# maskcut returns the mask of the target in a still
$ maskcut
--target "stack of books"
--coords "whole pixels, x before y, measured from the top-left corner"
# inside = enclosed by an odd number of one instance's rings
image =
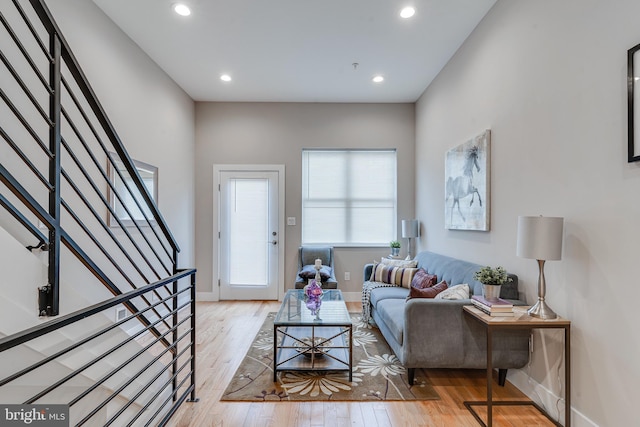
[[[477,295],[473,295],[471,301],[475,307],[479,309],[485,313],[491,316],[514,316],[513,305],[509,302],[505,300],[499,298],[496,300],[492,300],[490,301],[481,296]]]

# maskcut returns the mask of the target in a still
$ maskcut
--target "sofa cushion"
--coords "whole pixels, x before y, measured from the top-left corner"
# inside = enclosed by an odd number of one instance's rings
[[[374,265],[373,271],[369,280],[372,281],[380,282],[402,286],[407,288],[410,287],[413,278],[418,269],[416,268],[409,268],[395,267],[379,263]]]
[[[402,268],[396,267],[394,269],[394,273],[392,273],[393,283],[401,286],[406,288],[410,288],[413,278],[418,270],[417,268]]]
[[[437,276],[427,273],[424,269],[420,268],[415,274],[411,283],[411,287],[421,289],[433,286],[433,285],[437,284]]]
[[[377,307],[377,305],[380,301],[388,299],[399,299],[403,301],[405,300],[409,292],[407,288],[397,286],[392,287],[387,287],[377,288],[371,292],[370,298],[370,302],[373,307]]]
[[[417,261],[415,260],[409,260],[391,259],[383,257],[382,256],[380,263],[383,264],[395,267],[408,268],[413,268],[417,267]],[[377,263],[375,260],[373,264]]]
[[[470,298],[469,291],[469,284],[461,284],[450,287],[437,295],[436,295],[435,299],[446,299],[451,300],[468,299]]]
[[[441,281],[441,282],[433,286],[425,288],[419,289],[421,288],[411,287],[409,294],[405,300],[409,300],[413,298],[433,298],[443,291],[447,289],[447,285],[446,281]]]
[[[403,342],[404,320],[404,312],[405,306],[404,299],[399,299],[396,298],[392,299],[386,299],[379,302],[376,308],[378,314],[395,339],[401,346]]]

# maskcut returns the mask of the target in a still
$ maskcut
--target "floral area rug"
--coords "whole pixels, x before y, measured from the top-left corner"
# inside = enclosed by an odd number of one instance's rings
[[[362,322],[360,314],[351,314],[353,325],[353,364],[352,381],[348,381],[348,373],[339,371],[284,371],[278,373],[278,382],[273,382],[273,320],[276,313],[269,313],[248,352],[222,396],[221,401],[372,401],[427,400],[439,399],[438,395],[428,382],[426,374],[417,368],[413,387],[408,385],[406,370],[400,363],[376,328]]]

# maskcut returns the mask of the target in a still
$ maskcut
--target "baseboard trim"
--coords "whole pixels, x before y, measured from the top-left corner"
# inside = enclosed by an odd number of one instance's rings
[[[217,294],[216,294],[212,292],[196,292],[196,301],[208,302],[217,301],[219,300]]]
[[[508,381],[510,382],[532,400],[547,410],[551,417],[557,420],[560,413],[560,423],[565,426],[564,417],[564,398],[560,397],[544,386],[529,378],[524,369],[520,370],[510,369],[508,372]],[[599,427],[598,425],[583,414],[572,407],[571,410],[571,416],[572,426],[577,427]],[[555,406],[559,399],[559,403]]]

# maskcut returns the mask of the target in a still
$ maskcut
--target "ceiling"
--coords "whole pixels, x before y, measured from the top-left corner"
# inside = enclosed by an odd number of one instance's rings
[[[415,102],[497,0],[184,0],[193,13],[185,18],[174,13],[171,6],[176,0],[92,0],[181,87],[196,101],[289,102],[351,102],[376,103]],[[400,9],[408,5],[415,6],[416,12],[412,18],[404,19],[399,16]],[[385,80],[381,83],[372,83],[372,76],[381,74]],[[220,75],[227,73],[233,78],[230,82],[220,81]]]

